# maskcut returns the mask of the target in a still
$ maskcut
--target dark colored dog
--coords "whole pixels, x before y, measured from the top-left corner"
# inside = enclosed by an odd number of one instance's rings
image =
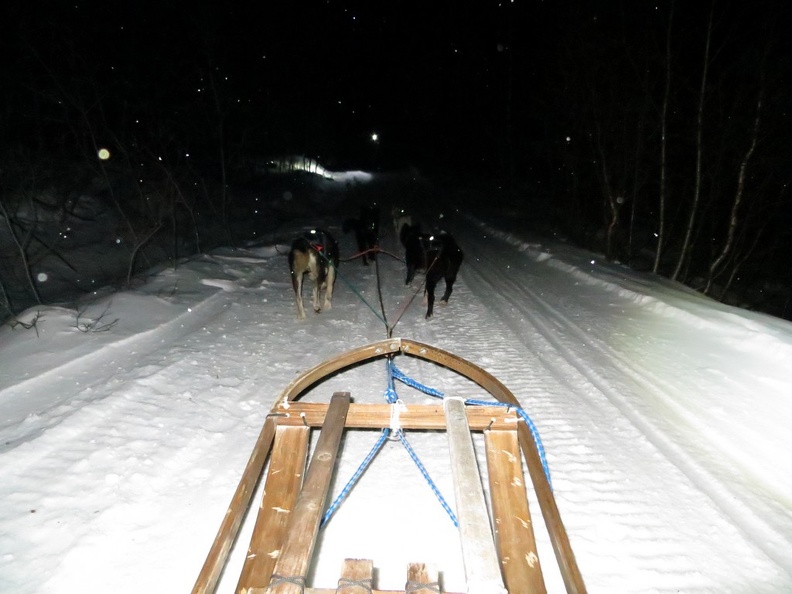
[[[441,303],[447,303],[451,295],[455,280],[464,257],[463,253],[451,234],[441,231],[431,234],[422,233],[418,227],[409,225],[402,225],[400,238],[405,250],[405,259],[407,267],[406,285],[411,283],[417,270],[426,270],[425,291],[428,306],[425,318],[433,317],[434,293],[436,286],[441,278],[445,278],[445,291],[441,299]]]
[[[368,265],[368,259],[374,261],[379,242],[380,210],[378,205],[371,205],[369,206],[361,206],[360,211],[360,215],[358,219],[351,218],[344,221],[342,227],[344,234],[354,230],[359,253],[362,253],[362,260],[364,265]]]
[[[412,225],[413,223],[412,216],[403,208],[394,205],[391,210],[391,215],[393,220],[394,228],[397,236],[401,237],[401,230],[404,225]]]
[[[305,319],[305,312],[302,300],[302,292],[303,276],[307,273],[310,280],[314,281],[313,294],[313,308],[316,313],[320,313],[320,291],[325,289],[324,309],[331,309],[331,303],[334,283],[336,276],[336,270],[339,264],[339,251],[337,243],[328,231],[314,229],[295,239],[292,244],[288,257],[292,283],[294,291],[298,315],[300,319]]]

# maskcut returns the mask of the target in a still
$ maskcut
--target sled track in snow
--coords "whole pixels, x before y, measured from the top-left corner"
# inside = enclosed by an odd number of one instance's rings
[[[552,376],[573,390],[577,387],[570,374],[571,369],[606,399],[673,464],[726,514],[761,551],[792,575],[792,563],[783,553],[788,545],[783,536],[766,518],[773,518],[776,513],[764,509],[765,504],[758,498],[736,491],[697,462],[697,458],[674,442],[673,435],[680,430],[676,426],[690,426],[687,430],[700,432],[705,429],[694,424],[682,408],[667,396],[673,389],[646,367],[632,363],[626,356],[587,333],[571,319],[528,286],[518,285],[499,262],[499,255],[490,250],[503,248],[508,252],[514,249],[496,240],[500,248],[491,248],[487,242],[479,242],[481,263],[469,267],[464,271],[466,283],[473,291],[498,304],[496,313],[512,328],[529,326],[534,332],[524,334],[514,331],[528,349],[544,354],[538,358]],[[662,407],[660,418],[674,419],[658,429],[658,423],[624,397],[624,393],[639,394],[643,401],[649,401],[648,412]],[[581,344],[591,356],[584,360],[577,356]],[[533,342],[539,336],[555,354]],[[504,292],[493,291],[493,287],[508,287]],[[597,361],[597,367],[591,366],[590,361]],[[527,334],[532,340],[524,340]]]

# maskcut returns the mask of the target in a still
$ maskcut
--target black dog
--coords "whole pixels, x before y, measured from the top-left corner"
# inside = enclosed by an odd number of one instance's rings
[[[360,215],[358,219],[351,218],[344,221],[342,228],[344,233],[354,231],[359,252],[362,254],[362,260],[364,265],[368,265],[368,259],[374,261],[379,242],[380,211],[379,206],[375,205],[361,206],[360,211]]]
[[[288,255],[292,284],[294,290],[298,316],[301,320],[305,318],[305,312],[302,300],[302,287],[304,274],[308,274],[310,280],[314,281],[313,296],[313,308],[316,313],[321,312],[319,292],[325,289],[324,309],[331,309],[331,303],[334,283],[336,276],[336,270],[339,264],[339,251],[337,243],[328,231],[313,229],[294,240]]]
[[[407,267],[406,280],[405,284],[409,285],[412,281],[417,270],[426,270],[425,291],[428,306],[426,314],[427,319],[433,316],[434,294],[435,288],[441,278],[445,278],[445,291],[440,302],[448,303],[456,277],[464,257],[463,253],[452,236],[448,233],[441,231],[431,234],[422,233],[418,226],[402,225],[400,239],[405,249],[405,259]]]

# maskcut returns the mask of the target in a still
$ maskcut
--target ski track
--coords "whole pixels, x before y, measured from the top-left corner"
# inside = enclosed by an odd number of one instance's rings
[[[491,371],[515,394],[537,426],[544,443],[558,503],[590,592],[724,592],[774,593],[790,579],[776,535],[768,526],[757,534],[753,526],[762,509],[745,509],[743,499],[735,499],[721,477],[705,476],[692,457],[673,442],[675,427],[657,426],[651,407],[663,407],[684,424],[684,411],[663,395],[674,387],[662,385],[651,371],[595,337],[609,335],[579,327],[563,295],[546,295],[515,283],[508,270],[515,266],[538,278],[543,274],[572,276],[569,271],[496,238],[472,222],[458,222],[457,236],[467,256],[449,304],[436,307],[434,319],[426,321],[420,292],[407,308],[419,285],[405,288],[403,263],[381,255],[377,266],[342,262],[331,311],[298,323],[284,257],[221,256],[206,259],[207,270],[222,263],[223,278],[210,279],[203,285],[222,289],[201,297],[185,314],[0,392],[0,399],[63,390],[60,407],[29,418],[22,433],[4,432],[4,476],[15,483],[15,493],[7,499],[0,542],[9,551],[8,534],[29,536],[23,550],[39,550],[63,559],[61,567],[40,569],[35,558],[7,556],[0,560],[0,590],[24,594],[53,591],[105,591],[134,580],[139,591],[186,591],[197,574],[266,414],[279,393],[298,373],[341,351],[387,337],[379,308],[378,271],[389,323],[404,311],[392,333],[449,350]],[[351,494],[321,536],[321,557],[314,572],[319,583],[334,583],[341,558],[359,556],[374,559],[382,588],[403,586],[403,564],[416,559],[440,563],[446,589],[461,589],[461,561],[438,549],[455,536],[451,522],[429,535],[404,512],[417,505],[433,505],[443,513],[429,488],[401,488],[421,478],[394,476],[389,463],[407,455],[399,443],[388,442],[360,483],[379,485],[383,496],[374,502]],[[304,397],[326,400],[333,391],[350,391],[357,401],[381,401],[387,384],[384,364],[374,363],[325,380]],[[481,397],[470,382],[436,367],[398,356],[395,363],[415,380],[455,395]],[[411,442],[446,497],[453,500],[443,434],[410,434]],[[147,572],[112,576],[116,583],[100,583],[83,569],[89,564],[112,564],[119,555],[147,559]],[[331,497],[335,496],[377,437],[360,432],[346,438],[343,448],[354,456],[341,464]],[[537,503],[531,499],[535,528],[549,592],[563,589]],[[269,347],[266,319],[291,320],[291,341],[278,340]],[[247,518],[226,574],[238,573],[254,518]],[[350,552],[347,528],[361,512],[371,519],[371,527]],[[84,482],[81,492],[65,492],[60,476],[97,476],[106,477],[101,486]],[[3,564],[28,566],[25,584],[3,581]],[[388,534],[417,533],[412,550],[393,551]],[[126,533],[143,530],[160,549],[143,551]],[[407,403],[433,399],[397,384],[398,395]],[[333,228],[345,254],[354,253],[353,238]],[[36,525],[57,525],[58,538],[40,539]],[[382,245],[392,253],[402,253],[395,236],[385,234]],[[658,490],[648,493],[634,486],[646,484],[645,474],[657,477]],[[726,540],[735,543],[726,559],[711,559]],[[748,546],[724,515],[754,538]],[[712,529],[707,535],[695,531],[704,515]],[[625,565],[643,580],[624,583]],[[217,591],[230,593],[236,584],[226,577]],[[161,493],[172,491],[190,494],[164,502]],[[190,551],[174,564],[168,550]],[[84,497],[93,502],[94,514],[84,516]],[[191,509],[208,509],[207,517],[193,518]],[[708,574],[702,573],[696,561],[707,559]],[[663,573],[656,572],[658,556],[666,563]],[[72,428],[94,426],[89,435]],[[609,456],[599,456],[605,442]],[[585,363],[576,353],[587,351]]]
[[[669,426],[657,427],[651,412],[651,406],[669,407],[657,419],[667,415],[684,424],[684,412],[662,395],[674,387],[663,385],[648,368],[632,364],[625,356],[576,324],[571,316],[560,311],[564,304],[563,294],[549,296],[560,305],[554,306],[529,286],[518,286],[509,274],[510,267],[529,268],[535,265],[539,276],[541,265],[500,241],[488,238],[475,242],[476,263],[465,269],[466,286],[495,306],[495,313],[507,323],[505,329],[532,353],[548,375],[561,383],[561,391],[549,389],[545,395],[566,399],[575,397],[574,407],[563,408],[564,438],[555,443],[555,420],[543,418],[541,402],[531,406],[540,422],[538,427],[549,427],[546,446],[551,468],[554,451],[583,453],[582,459],[566,460],[561,468],[581,471],[556,482],[563,514],[565,495],[560,489],[585,487],[603,492],[602,514],[591,514],[591,509],[571,511],[571,517],[606,517],[608,526],[587,526],[579,532],[586,540],[596,533],[595,543],[615,536],[613,547],[622,539],[626,545],[622,563],[632,559],[640,568],[640,558],[656,554],[669,555],[669,564],[683,577],[668,580],[674,590],[688,579],[688,591],[717,591],[717,582],[707,582],[693,564],[696,556],[681,558],[672,551],[700,549],[702,557],[707,557],[707,540],[696,533],[686,534],[684,548],[675,543],[686,513],[696,520],[704,508],[712,517],[712,522],[727,534],[733,530],[717,518],[723,512],[750,537],[756,550],[735,546],[735,557],[753,559],[742,577],[747,592],[763,591],[752,579],[757,565],[768,566],[761,574],[769,577],[768,592],[789,578],[788,546],[781,531],[764,521],[760,501],[752,497],[736,498],[729,485],[706,473],[691,455],[672,441],[679,432],[698,432],[699,426],[682,430]],[[649,472],[669,477],[665,483],[684,487],[676,498],[670,490],[664,508],[674,511],[664,522],[654,515],[661,492],[650,494],[630,491],[630,476],[621,476],[608,468],[608,460],[589,460],[585,453],[602,449],[585,444],[592,437],[614,444],[608,448],[617,458],[634,457],[633,472]],[[619,584],[617,566],[609,587],[624,591],[647,591],[647,585]],[[724,562],[722,576],[707,576],[734,585],[731,567]],[[613,523],[616,502],[620,513],[626,515],[623,535]],[[469,239],[487,234],[467,227],[461,235]],[[714,532],[713,551],[720,547],[723,533]],[[520,367],[496,374],[509,385],[507,378]],[[664,526],[676,526],[664,538]],[[678,501],[687,501],[687,509],[680,510]],[[775,567],[764,559],[765,555],[779,565]],[[493,296],[494,287],[507,288]],[[564,267],[550,267],[569,273]],[[633,538],[624,539],[628,530]],[[650,468],[644,463],[653,460]]]

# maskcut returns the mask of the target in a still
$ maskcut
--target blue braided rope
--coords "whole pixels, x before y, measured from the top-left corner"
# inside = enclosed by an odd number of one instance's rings
[[[517,413],[526,423],[529,429],[537,449],[544,472],[548,482],[552,490],[552,482],[544,448],[538,430],[529,415],[521,408],[508,403],[504,403],[499,401],[486,401],[470,399],[465,401],[466,404],[488,406],[494,405],[515,409]],[[394,377],[403,383],[420,391],[428,395],[443,398],[445,393],[422,384],[407,376],[397,368],[394,363],[391,367],[391,372]]]
[[[407,376],[402,372],[393,364],[391,367],[393,376],[404,384],[414,388],[428,395],[440,398],[444,398],[444,393],[438,390],[431,388],[420,383]]]
[[[320,528],[322,528],[326,525],[348,495],[352,489],[386,441],[390,430],[388,429],[383,429],[380,437],[363,461],[325,513],[321,521]]]
[[[427,482],[443,508],[444,508],[455,526],[458,527],[458,522],[453,512],[417,455],[410,445],[403,432],[400,428],[396,433],[403,446],[410,456]],[[386,391],[385,396],[388,402],[394,403],[398,401],[398,397],[395,390],[395,384],[394,379],[397,378],[401,381],[407,380],[412,381],[397,368],[391,357],[387,360],[388,376],[388,387]]]
[[[398,396],[395,389],[394,376],[395,365],[391,357],[386,360],[387,374],[387,388],[384,396],[387,402],[392,404],[398,402]]]
[[[451,519],[455,527],[458,527],[458,522],[454,513],[442,495],[426,469],[423,465],[415,452],[406,439],[402,430],[398,430],[397,434],[402,444],[426,480],[436,497]]]
[[[546,478],[552,490],[552,483],[550,473],[545,454],[545,450],[536,427],[529,415],[521,408],[507,403],[496,401],[488,401],[469,399],[464,403],[479,406],[499,406],[514,409],[517,413],[526,423],[529,428],[531,434],[537,449]]]

